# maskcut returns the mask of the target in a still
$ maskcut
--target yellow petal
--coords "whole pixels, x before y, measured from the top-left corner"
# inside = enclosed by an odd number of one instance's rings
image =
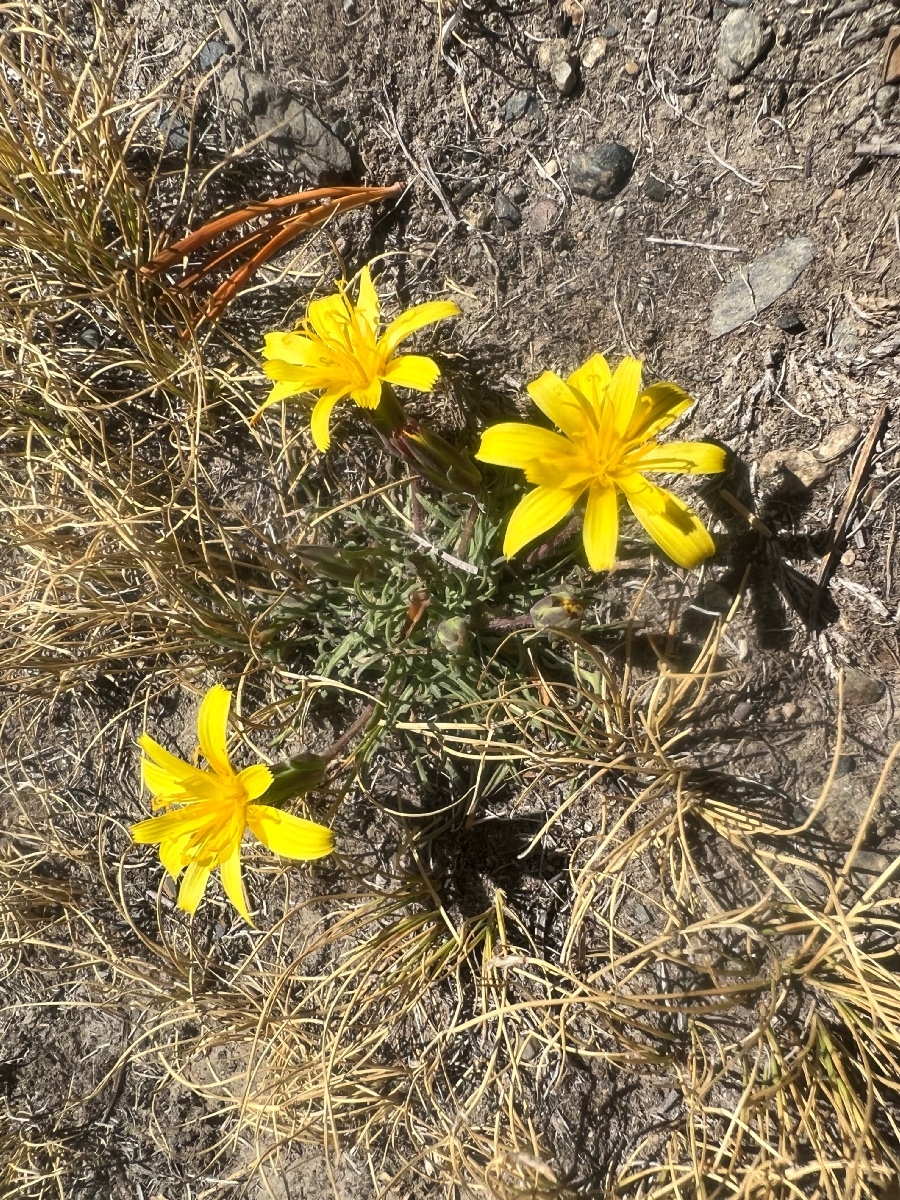
[[[617,480],[618,486],[622,489],[635,516],[651,537],[671,559],[683,567],[691,569],[716,551],[713,540],[697,516],[677,497],[667,490],[659,487],[636,473]]]
[[[598,412],[611,378],[611,372],[607,361],[603,355],[595,354],[585,363],[569,375],[566,382],[584,396]]]
[[[504,537],[503,554],[510,558],[526,545],[552,528],[570,511],[584,487],[562,490],[549,487],[538,486],[521,500],[512,514]]]
[[[308,323],[318,337],[324,340],[336,339],[344,341],[346,328],[351,319],[347,299],[340,289],[335,294],[311,301],[308,306],[306,318]]]
[[[262,357],[266,359],[278,359],[297,366],[306,366],[317,361],[321,354],[321,347],[307,336],[296,332],[271,332],[265,336],[265,341]]]
[[[725,470],[727,454],[723,448],[710,443],[674,441],[661,446],[652,446],[632,452],[626,459],[626,465],[637,471],[655,471],[685,474],[706,473],[717,473]]]
[[[185,858],[184,853],[186,839],[171,838],[161,842],[159,849],[160,861],[167,872],[176,879],[187,864],[189,860]]]
[[[589,420],[588,411],[578,394],[568,387],[566,383],[551,371],[545,371],[539,378],[527,385],[527,391],[540,410],[560,429],[568,436],[576,439],[581,436]]]
[[[301,385],[288,381],[281,381],[275,383],[264,402],[259,406],[250,419],[251,426],[258,424],[263,412],[269,407],[275,404],[280,403],[291,396],[303,393],[308,390]]]
[[[403,386],[422,392],[430,392],[440,374],[438,364],[428,357],[413,355],[401,355],[388,362],[382,378],[394,386]]]
[[[195,767],[167,751],[145,732],[138,739],[138,743],[151,760],[143,759],[141,764],[143,781],[153,796],[165,803],[177,799],[181,802],[212,798],[218,794],[218,787],[214,778],[207,772]]]
[[[137,844],[151,844],[171,840],[186,839],[213,821],[221,805],[219,800],[205,800],[185,808],[147,819],[132,826],[131,831],[133,839]]]
[[[330,424],[331,414],[334,406],[347,392],[340,390],[326,392],[317,400],[311,416],[310,429],[313,440],[318,450],[324,452],[328,450],[331,442],[330,435]]]
[[[196,861],[192,861],[187,867],[178,895],[178,907],[193,915],[203,897],[211,869],[209,865],[201,865]]]
[[[374,334],[377,334],[380,318],[380,302],[372,280],[368,263],[359,273],[359,289],[356,309],[365,320]]]
[[[240,843],[237,844],[231,855],[220,864],[220,875],[225,892],[234,907],[249,925],[253,925],[249,912],[242,880],[240,850]]]
[[[368,383],[360,387],[354,388],[350,393],[352,399],[361,407],[367,409],[376,409],[380,403],[383,385],[381,379],[375,378]]]
[[[586,507],[583,534],[583,539],[589,566],[594,571],[609,570],[614,564],[618,537],[618,498],[615,488],[594,483],[590,490]]]
[[[402,313],[388,325],[378,344],[379,351],[387,358],[391,357],[401,342],[423,327],[460,314],[460,308],[452,301],[433,301],[414,306]]]
[[[312,365],[296,365],[281,359],[271,359],[263,364],[263,371],[268,378],[276,382],[293,384],[296,391],[308,391],[327,387],[337,372],[333,364],[329,361]]]
[[[263,764],[255,764],[240,771],[238,775],[238,779],[245,789],[248,801],[253,801],[264,795],[271,785],[273,779],[272,772]]]
[[[641,360],[627,356],[620,361],[612,376],[606,394],[615,430],[621,436],[625,434],[630,425],[640,390],[642,365]]]
[[[480,447],[475,456],[479,460],[499,466],[523,469],[534,459],[571,457],[574,451],[571,443],[559,434],[531,424],[510,422],[493,425],[483,433]]]
[[[650,386],[640,396],[635,406],[631,420],[625,434],[626,440],[648,440],[670,424],[693,404],[691,397],[680,387],[671,382],[662,382]]]
[[[198,737],[201,751],[215,773],[223,777],[230,777],[235,774],[229,759],[227,747],[227,725],[231,699],[231,692],[220,684],[216,684],[206,694],[201,704],[198,715]]]
[[[330,829],[314,822],[289,814],[270,806],[250,804],[247,810],[247,820],[250,829],[261,842],[276,853],[286,857],[303,860],[322,858],[333,851],[333,836]]]

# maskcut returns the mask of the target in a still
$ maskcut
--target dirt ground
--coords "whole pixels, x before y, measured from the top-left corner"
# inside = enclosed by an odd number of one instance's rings
[[[595,352],[641,357],[648,376],[678,381],[698,401],[678,436],[716,440],[733,452],[728,475],[694,482],[717,542],[718,555],[686,579],[661,567],[645,620],[664,641],[669,616],[678,606],[684,639],[669,661],[681,667],[743,587],[747,599],[728,629],[722,651],[731,675],[713,705],[697,762],[778,794],[782,816],[801,823],[830,767],[843,677],[843,757],[822,826],[826,849],[852,841],[887,752],[900,737],[900,571],[895,560],[900,448],[900,156],[858,152],[859,144],[900,143],[900,99],[882,87],[885,35],[900,19],[900,3],[783,0],[754,3],[459,0],[280,0],[227,5],[239,51],[206,0],[146,0],[121,11],[134,36],[122,87],[137,92],[182,69],[184,109],[211,155],[244,147],[253,133],[222,97],[221,77],[236,61],[291,89],[340,136],[351,152],[353,183],[409,185],[401,203],[348,216],[334,235],[349,272],[383,254],[387,294],[404,304],[452,294],[464,315],[441,340],[443,383],[418,411],[473,447],[484,424],[533,412],[523,387],[547,367],[566,374]],[[4,1019],[0,1088],[13,1121],[5,1137],[38,1130],[67,1166],[63,1192],[42,1191],[39,1179],[15,1195],[176,1200],[274,1196],[302,1200],[375,1195],[391,1175],[374,1179],[351,1149],[336,1170],[315,1149],[291,1147],[263,1184],[254,1175],[258,1145],[229,1134],[228,1114],[203,1099],[199,1074],[161,1089],[156,1066],[115,1065],[134,1034],[127,1011],[97,1007],[88,988],[57,1012],[42,969],[12,957],[7,967],[7,1007],[20,987],[43,991],[48,1004]],[[576,1195],[604,1195],[619,1162],[682,1102],[660,1077],[623,1083],[584,1064],[562,1097],[547,1085],[545,1142]],[[570,830],[524,884],[515,864],[525,833],[511,825],[503,834],[470,838],[470,875],[519,897],[528,922],[552,930],[564,856],[578,838]],[[791,238],[811,238],[813,259],[773,305],[720,338],[709,331],[717,296],[743,268]],[[633,173],[614,196],[600,201],[571,190],[571,155],[612,140],[634,153]],[[771,30],[771,46],[740,81],[726,81],[716,64],[720,30],[731,14],[749,12]],[[874,872],[900,853],[900,794],[889,788],[864,843]],[[642,563],[626,561],[592,596],[595,616],[619,620],[640,586]],[[86,831],[96,832],[97,803],[82,759],[65,794]],[[110,782],[107,812],[131,821],[141,813],[136,781]],[[259,145],[241,156],[282,191],[311,182],[278,171]],[[424,1168],[389,1196],[455,1195]],[[540,55],[553,38],[575,77],[564,95]],[[272,329],[295,298],[281,285],[260,298]],[[184,230],[218,207],[212,188],[182,212]],[[222,1046],[209,1051],[210,1079],[242,1065]],[[599,799],[590,795],[571,814],[576,831],[598,820]],[[405,764],[384,760],[376,790],[402,786]],[[829,542],[849,491],[858,498],[834,555]],[[202,68],[192,56],[209,40],[223,43],[215,62]],[[463,888],[452,900],[463,917],[478,904]],[[103,929],[136,954],[132,930]],[[361,820],[345,832],[363,844],[373,833]],[[52,752],[68,772],[65,746]],[[247,949],[236,934],[234,960]]]

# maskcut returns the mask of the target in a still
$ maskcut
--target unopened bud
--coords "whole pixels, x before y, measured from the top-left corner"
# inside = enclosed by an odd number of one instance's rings
[[[277,807],[282,805],[291,799],[320,787],[323,781],[328,762],[323,756],[309,752],[304,752],[288,760],[274,765],[270,768],[274,781],[260,799],[259,803]]]
[[[358,578],[372,581],[377,575],[377,556],[374,552],[354,550],[341,550],[327,546],[302,544],[294,548],[294,555],[308,572],[315,577],[322,577],[352,586]]]
[[[438,647],[442,648],[452,655],[462,657],[469,654],[472,642],[470,624],[467,617],[451,617],[440,622],[434,630],[434,640]]]
[[[483,485],[480,473],[469,455],[455,448],[441,436],[421,426],[409,425],[394,436],[393,442],[399,453],[421,474],[438,488],[453,493],[480,494]]]
[[[530,610],[530,617],[535,627],[542,630],[561,630],[574,632],[580,629],[583,616],[583,607],[572,592],[565,588],[545,596],[536,602]]]

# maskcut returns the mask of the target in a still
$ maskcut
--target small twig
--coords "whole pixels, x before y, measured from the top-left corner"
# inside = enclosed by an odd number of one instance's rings
[[[368,704],[347,730],[325,751],[322,757],[331,761],[340,755],[356,735],[364,729],[375,712],[375,704]]]
[[[668,239],[652,236],[648,236],[645,240],[651,243],[667,246],[674,246],[698,248],[710,251],[737,253],[744,253],[743,248],[724,245],[704,243],[679,239]]]
[[[741,502],[727,489],[719,488],[719,495],[760,534],[768,538],[773,538],[772,532],[764,522]]]
[[[817,614],[822,592],[835,565],[849,520],[868,472],[869,466],[889,409],[889,403],[885,401],[877,413],[860,453],[849,484],[845,498],[829,542],[829,550],[818,571],[810,605],[810,620],[814,621]]]
[[[859,156],[888,157],[895,156],[900,156],[900,142],[859,142],[854,151],[854,155]]]

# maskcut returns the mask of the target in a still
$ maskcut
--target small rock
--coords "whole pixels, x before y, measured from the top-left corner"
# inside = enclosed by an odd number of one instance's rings
[[[799,705],[792,701],[789,701],[781,706],[781,714],[784,719],[790,721],[796,719],[800,714],[801,710]]]
[[[572,153],[569,163],[570,183],[574,191],[599,201],[610,199],[620,192],[630,179],[633,170],[634,154],[626,147],[616,142],[604,142],[582,152]]]
[[[608,49],[608,42],[606,38],[602,37],[596,37],[587,42],[582,52],[581,59],[584,68],[590,70],[606,57]]]
[[[552,38],[541,43],[537,52],[537,65],[542,71],[549,73],[554,65],[561,62],[568,62],[570,53],[568,42],[563,38]]]
[[[540,235],[549,231],[556,219],[558,210],[554,202],[548,199],[543,199],[536,202],[526,213],[526,223],[530,232],[536,235]]]
[[[831,468],[816,457],[811,451],[796,447],[790,447],[785,449],[772,449],[762,456],[759,463],[759,476],[765,480],[777,480],[780,475],[780,488],[784,494],[801,494],[822,482],[831,474]]]
[[[202,71],[208,71],[229,52],[228,46],[220,40],[212,39],[203,46],[197,58],[197,66]]]
[[[784,332],[791,334],[798,334],[804,331],[806,327],[801,317],[794,309],[788,308],[781,315],[777,317],[775,322],[776,326]]]
[[[222,95],[231,108],[249,121],[258,137],[263,138],[268,152],[290,170],[319,183],[344,178],[351,172],[350,152],[327,126],[291,92],[277,85],[260,73],[235,65],[221,79]]]
[[[671,190],[668,184],[654,175],[648,175],[643,184],[643,191],[647,198],[655,202],[661,203],[667,199]]]
[[[900,92],[900,88],[896,85],[884,85],[876,91],[874,99],[874,107],[877,114],[883,118],[887,118],[891,113],[897,102]]]
[[[574,90],[578,81],[578,75],[572,64],[566,61],[561,61],[553,64],[550,70],[550,76],[556,90],[563,96],[569,96]]]
[[[883,681],[872,676],[858,668],[850,666],[844,670],[843,698],[846,705],[854,707],[868,706],[881,700],[885,692],[885,685]]]
[[[634,77],[640,72],[640,66],[635,60],[627,60],[624,65],[624,70],[629,76]]]
[[[727,97],[730,102],[736,102],[744,98],[748,92],[745,83],[738,83],[729,86],[727,93]]]
[[[840,564],[846,567],[852,566],[856,562],[857,556],[855,550],[849,549],[840,554]]]
[[[562,11],[570,20],[573,25],[578,26],[582,24],[585,16],[585,7],[591,0],[563,0],[562,6]]]
[[[648,29],[652,29],[655,28],[659,20],[659,9],[655,7],[649,10],[643,20],[643,26]]]
[[[615,25],[609,24],[600,29],[600,36],[608,40],[616,39],[619,35],[619,30]]]
[[[485,231],[489,228],[493,218],[493,214],[490,208],[484,203],[477,202],[464,209],[462,213],[462,217],[474,230]]]
[[[514,230],[520,226],[522,220],[520,210],[503,191],[499,190],[495,194],[494,215],[498,223],[503,229]]]
[[[511,124],[527,115],[531,109],[535,99],[532,94],[524,89],[515,92],[507,99],[504,111],[504,119],[507,124]]]
[[[860,347],[860,337],[858,328],[854,318],[847,316],[836,322],[832,329],[831,342],[831,350],[837,355],[844,358],[853,358],[858,354]]]
[[[744,9],[752,7],[753,0],[723,0],[723,3],[728,7],[734,9]]]
[[[172,151],[183,150],[189,143],[189,128],[185,120],[180,114],[162,110],[158,119],[158,126],[165,139],[166,149]]]
[[[625,206],[619,205],[613,209],[611,214],[612,220],[616,222],[620,221],[624,218],[626,211]]]
[[[733,720],[738,724],[746,722],[753,712],[753,706],[751,702],[745,700],[738,703],[733,710]]]
[[[721,75],[731,84],[744,78],[767,53],[774,41],[772,30],[763,25],[756,13],[743,9],[736,9],[727,14],[721,26],[716,64]]]
[[[560,168],[558,161],[554,158],[550,158],[543,166],[542,169],[544,173],[548,178],[553,179],[559,174]]]
[[[856,423],[851,421],[838,426],[820,443],[815,452],[816,456],[823,461],[828,461],[838,458],[849,450],[858,440],[861,435],[861,427]]]
[[[810,238],[801,236],[787,241],[743,268],[717,296],[714,302],[710,326],[711,336],[716,338],[736,329],[762,312],[792,287],[802,272],[812,262],[816,249]]]

